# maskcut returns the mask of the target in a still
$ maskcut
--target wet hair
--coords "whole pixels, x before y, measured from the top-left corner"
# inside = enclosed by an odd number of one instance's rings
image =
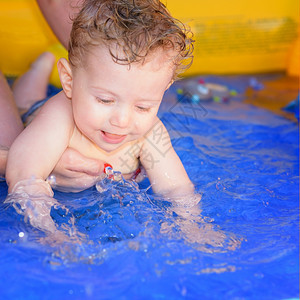
[[[69,44],[69,60],[72,66],[76,67],[80,66],[84,66],[84,55],[94,46],[98,46],[103,45],[107,47],[113,59],[116,63],[129,65],[136,62],[143,63],[148,55],[158,49],[162,49],[166,51],[170,50],[171,56],[175,66],[174,79],[176,79],[179,74],[190,66],[192,62],[193,42],[191,31],[178,20],[172,17],[164,5],[158,0],[85,0],[80,11],[73,21]]]

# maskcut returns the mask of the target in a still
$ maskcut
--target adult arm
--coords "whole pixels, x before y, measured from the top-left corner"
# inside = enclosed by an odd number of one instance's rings
[[[67,49],[72,25],[72,20],[78,11],[79,11],[82,4],[83,0],[37,0],[38,6],[39,4],[40,9],[49,25],[56,36],[65,48]]]
[[[7,159],[8,149],[4,147],[0,146],[0,177],[4,177],[5,176],[5,172]]]
[[[23,129],[23,125],[16,106],[12,92],[4,76],[0,70],[0,146],[9,148],[14,140]]]
[[[6,164],[7,160],[7,153],[9,148],[15,139],[18,135],[23,129],[23,125],[16,106],[12,92],[4,76],[0,70],[0,176],[3,177],[5,173]]]

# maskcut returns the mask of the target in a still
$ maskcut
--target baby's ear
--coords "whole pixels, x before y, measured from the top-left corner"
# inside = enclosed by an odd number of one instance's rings
[[[72,71],[69,62],[64,58],[60,58],[57,64],[57,66],[61,83],[63,89],[67,97],[70,98],[72,97]]]

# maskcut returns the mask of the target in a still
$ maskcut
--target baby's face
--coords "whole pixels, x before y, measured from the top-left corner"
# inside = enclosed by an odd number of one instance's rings
[[[106,151],[111,151],[115,150],[127,142],[138,139],[145,135],[153,126],[157,120],[157,113],[165,91],[170,85],[174,72],[172,63],[160,49],[147,59],[144,64],[121,65],[113,61],[111,56],[105,47],[97,47],[90,52],[83,67],[73,69],[72,96],[72,102],[74,118],[77,127],[88,138],[102,149]]]

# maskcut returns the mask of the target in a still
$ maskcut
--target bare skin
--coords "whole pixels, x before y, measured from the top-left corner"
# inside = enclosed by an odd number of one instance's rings
[[[71,148],[68,148],[63,155],[55,168],[57,172],[56,176],[57,182],[56,189],[64,190],[69,188],[82,190],[86,187],[92,186],[97,180],[99,173],[103,173],[103,166],[104,162],[97,160],[88,158]],[[67,49],[68,48],[69,38],[72,26],[72,21],[77,12],[80,10],[83,0],[37,0],[37,3],[44,17],[54,33],[63,46]]]
[[[3,74],[0,71],[0,104],[1,108],[0,113],[0,139],[2,147],[10,147],[12,143],[17,136],[23,129],[23,125],[21,120],[15,103],[13,94]]]
[[[28,110],[36,101],[46,98],[47,94],[47,89],[50,75],[52,71],[55,62],[55,58],[53,54],[49,52],[45,52],[38,57],[36,61],[32,64],[29,70],[15,81],[12,87],[13,93],[17,107],[21,113]]]
[[[14,99],[13,94],[3,74],[0,72],[0,125],[0,176],[3,177],[5,172],[7,157],[8,150],[12,143],[18,135],[23,129],[23,125],[18,112]]]
[[[74,16],[79,10],[82,0],[36,0],[45,18],[55,34],[62,44],[63,46],[68,47],[69,37],[72,25],[72,20]],[[58,169],[61,163],[62,166],[70,165],[70,172],[69,177],[76,175],[73,163],[77,164],[77,171],[82,173],[82,174],[88,170],[94,174],[94,179],[96,180],[99,173],[102,169],[94,163],[95,159],[88,160],[85,156],[80,157],[79,152],[72,148],[68,148],[60,160],[56,165],[55,169]],[[183,222],[179,225],[184,233],[191,237],[196,237],[191,241],[196,243],[198,239],[202,239],[202,235],[194,221],[193,216],[199,216],[201,212],[196,206],[201,197],[192,198],[188,201],[191,207],[187,210],[180,207],[181,202],[187,202],[189,197],[182,197],[185,199],[178,199],[179,207],[175,209],[177,213],[190,222]],[[181,186],[184,182],[187,187],[188,185],[186,196],[193,191],[188,178],[183,167],[177,164],[177,159],[174,153],[172,151],[168,154],[172,157],[171,162],[169,161],[163,165],[162,169],[167,169],[174,165],[178,165],[180,170],[178,170],[164,174],[171,178],[169,178],[170,181],[174,180],[170,175],[174,173],[179,174],[180,179],[177,183]],[[165,189],[165,185],[159,182],[166,183],[165,178],[159,178],[156,182],[156,178],[163,172],[154,171],[156,172],[149,172],[149,177],[155,182],[154,189],[159,192]],[[47,229],[53,232],[50,219],[46,217],[45,221],[49,221],[48,225],[44,224],[41,229],[43,230]],[[79,175],[73,180],[78,180],[79,186],[81,182]],[[69,154],[64,163],[64,156],[67,151]],[[91,173],[88,179],[92,180],[93,177]],[[172,189],[176,192],[173,185]],[[52,197],[51,192],[48,196]],[[54,227],[54,232],[57,232],[55,228]],[[150,152],[149,148],[146,152]],[[145,144],[145,151],[147,148]],[[147,163],[145,159],[144,163]],[[28,192],[30,195],[30,190]]]
[[[9,186],[9,203],[18,202],[28,215],[32,225],[46,231],[55,232],[55,226],[50,216],[51,205],[55,205],[56,201],[49,185],[45,181],[57,163],[67,147],[71,147],[86,156],[107,162],[123,174],[133,173],[138,167],[139,163],[144,167],[150,180],[154,192],[164,194],[168,197],[179,197],[178,203],[185,202],[192,206],[190,195],[194,194],[194,188],[179,158],[173,148],[167,131],[156,115],[165,91],[171,85],[173,73],[173,65],[167,54],[158,50],[143,64],[133,64],[130,69],[123,65],[115,63],[111,58],[108,49],[100,46],[88,52],[85,67],[72,67],[66,59],[61,59],[58,64],[58,69],[63,87],[63,91],[56,95],[46,103],[38,114],[12,145],[9,154],[7,172],[7,182]],[[36,212],[31,212],[32,207],[27,207],[27,196],[23,200],[21,196],[28,195]],[[160,139],[156,140],[156,130],[162,130]],[[37,220],[34,215],[43,216]],[[167,150],[167,155],[161,155]],[[121,158],[126,159],[126,165]],[[101,60],[101,68],[98,67]]]
[[[39,4],[40,9],[49,25],[56,36],[65,48],[67,48],[72,25],[72,20],[74,15],[78,12],[80,7],[82,3],[82,0],[37,0],[38,6]]]
[[[32,106],[33,103],[46,97],[48,81],[54,62],[54,58],[53,54],[46,52],[41,55],[32,65],[29,70],[14,82],[12,91],[3,74],[0,71],[0,164],[0,176],[5,177],[8,150],[15,139],[24,129],[18,110],[22,113]],[[52,174],[57,179],[52,185],[56,190],[71,191],[78,191],[83,190],[95,184],[103,170],[103,162],[99,160],[91,159],[84,156],[73,148],[67,148],[56,165]]]

